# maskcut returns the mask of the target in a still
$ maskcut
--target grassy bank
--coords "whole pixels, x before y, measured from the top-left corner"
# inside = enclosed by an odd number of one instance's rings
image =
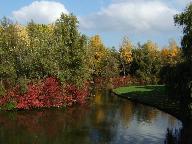
[[[168,96],[166,88],[164,85],[148,85],[144,86],[136,86],[122,87],[114,89],[113,90],[114,93],[121,97],[126,98],[133,101],[145,104],[151,106],[155,107],[161,110],[171,114],[175,116],[180,119],[181,119],[181,116],[179,106],[179,102],[175,100],[171,99],[168,98]]]

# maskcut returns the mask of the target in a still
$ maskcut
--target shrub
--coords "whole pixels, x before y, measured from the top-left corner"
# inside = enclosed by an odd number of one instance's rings
[[[22,109],[38,108],[43,107],[57,107],[70,106],[75,103],[82,104],[84,104],[89,93],[88,88],[88,83],[81,87],[80,88],[74,85],[70,84],[67,85],[63,87],[59,81],[59,80],[53,77],[48,77],[37,83],[29,83],[27,86],[27,91],[23,94],[21,94],[19,90],[22,89],[18,85],[7,93],[6,95],[1,98],[0,99],[0,106],[4,109],[8,110],[13,108]],[[13,104],[12,102],[14,102],[14,106]]]

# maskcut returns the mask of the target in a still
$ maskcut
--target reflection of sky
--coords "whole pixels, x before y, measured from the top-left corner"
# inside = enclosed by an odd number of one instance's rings
[[[97,129],[92,129],[90,132],[90,138],[93,143],[99,143],[100,139],[101,135],[100,137],[100,134]]]
[[[147,144],[164,143],[165,138],[166,136],[167,128],[174,129],[178,129],[182,127],[182,123],[170,115],[164,113],[163,116],[162,113],[164,112],[161,112],[157,110],[155,110],[156,114],[156,117],[149,122],[149,121],[143,119],[143,121],[141,121],[134,113],[134,118],[129,122],[127,126],[124,125],[122,121],[123,120],[119,120],[119,123],[118,123],[116,135],[114,139],[115,141],[112,143],[122,143],[120,144],[127,143],[145,143]]]

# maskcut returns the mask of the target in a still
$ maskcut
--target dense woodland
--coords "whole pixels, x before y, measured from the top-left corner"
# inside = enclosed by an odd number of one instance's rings
[[[184,102],[190,103],[192,87],[192,27],[192,5],[189,5],[183,13],[179,14],[174,17],[176,25],[183,26],[183,38],[180,48],[175,41],[171,39],[166,47],[161,48],[154,42],[149,40],[143,44],[139,43],[135,45],[126,37],[122,38],[122,41],[119,47],[115,47],[109,48],[104,45],[100,36],[96,35],[92,37],[88,37],[80,33],[78,29],[78,21],[76,16],[61,14],[60,18],[55,21],[55,23],[46,25],[42,24],[37,24],[32,21],[25,25],[21,25],[6,18],[2,18],[0,25],[0,93],[1,97],[0,104],[2,109],[10,109],[17,108],[21,109],[37,107],[58,107],[68,105],[75,103],[84,103],[89,91],[88,87],[90,82],[94,82],[98,78],[107,79],[121,77],[126,78],[127,76],[136,78],[145,84],[166,84],[169,89],[179,94],[170,96],[179,99]]]

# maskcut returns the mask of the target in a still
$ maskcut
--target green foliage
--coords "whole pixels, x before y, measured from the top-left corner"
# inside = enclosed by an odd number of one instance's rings
[[[23,77],[20,77],[17,81],[18,85],[19,83],[20,89],[20,93],[23,94],[27,92],[27,84],[31,81]]]
[[[115,51],[112,50],[107,50],[106,55],[106,56],[101,59],[100,66],[100,76],[105,78],[109,78],[113,77],[118,76],[119,71],[118,64],[118,60],[113,56],[113,52]]]
[[[6,91],[4,85],[3,85],[1,80],[0,87],[0,97],[5,95]]]
[[[172,92],[174,92],[176,93],[174,94],[179,96],[176,98],[180,98],[181,104],[182,106],[187,107],[189,106],[192,101],[191,97],[191,92],[192,84],[191,86],[192,76],[192,40],[191,42],[192,36],[192,3],[190,3],[183,12],[174,16],[175,24],[183,27],[183,36],[181,44],[185,59],[182,63],[178,63],[177,65],[169,66],[169,65],[165,67],[161,70],[161,76]]]
[[[184,33],[181,44],[182,46],[183,51],[187,59],[190,59],[188,60],[192,61],[192,40],[191,42],[192,36],[192,3],[190,4],[186,7],[185,11],[179,14],[175,15],[174,20],[175,20],[175,24],[180,25],[178,26],[182,26],[183,30],[183,35]]]
[[[79,85],[81,85],[88,77],[88,73],[86,74],[85,72],[87,67],[86,63],[87,57],[87,53],[86,49],[87,45],[87,40],[85,36],[80,34],[78,31],[78,22],[76,17],[72,15],[73,14],[69,15],[62,14],[60,18],[56,21],[54,31],[54,47],[56,55],[56,60],[58,63],[58,75],[57,75],[63,82],[72,83]]]
[[[12,110],[16,108],[16,103],[14,102],[8,102],[10,103],[6,103],[3,107],[3,109],[8,110]]]
[[[88,58],[87,49],[87,40],[86,36],[80,34],[78,30],[78,22],[76,17],[71,14],[69,15],[61,14],[61,16],[54,24],[48,25],[41,24],[37,24],[32,21],[27,24],[27,26],[24,26],[17,24],[12,23],[9,19],[5,18],[2,19],[0,25],[0,33],[1,31],[0,40],[0,77],[2,88],[8,89],[18,84],[20,85],[22,94],[26,91],[26,85],[29,80],[37,79],[41,79],[48,76],[54,76],[59,78],[63,83],[67,83],[74,84],[80,86],[84,83],[85,80],[89,79],[88,65],[87,62]],[[1,90],[3,94],[3,89]]]
[[[117,76],[119,72],[118,67],[118,61],[116,57],[117,51],[114,49],[110,49],[105,47],[100,37],[101,36],[96,35],[96,36],[91,37],[88,43],[87,53],[88,55],[88,67],[91,74],[93,78],[96,77],[100,77],[107,78]]]
[[[160,52],[155,44],[150,41],[148,41],[148,42],[142,45],[139,45],[137,49],[133,49],[132,54],[133,52],[133,61],[131,65],[130,72],[133,75],[135,75],[139,77],[149,83],[157,83],[159,78],[159,72],[161,68],[161,63]]]
[[[161,78],[167,85],[171,93],[171,95],[170,96],[175,98],[186,99],[188,100],[190,96],[190,91],[192,78],[191,74],[192,72],[192,68],[190,67],[190,63],[183,62],[173,66],[167,66],[162,69],[160,75],[161,73]]]

